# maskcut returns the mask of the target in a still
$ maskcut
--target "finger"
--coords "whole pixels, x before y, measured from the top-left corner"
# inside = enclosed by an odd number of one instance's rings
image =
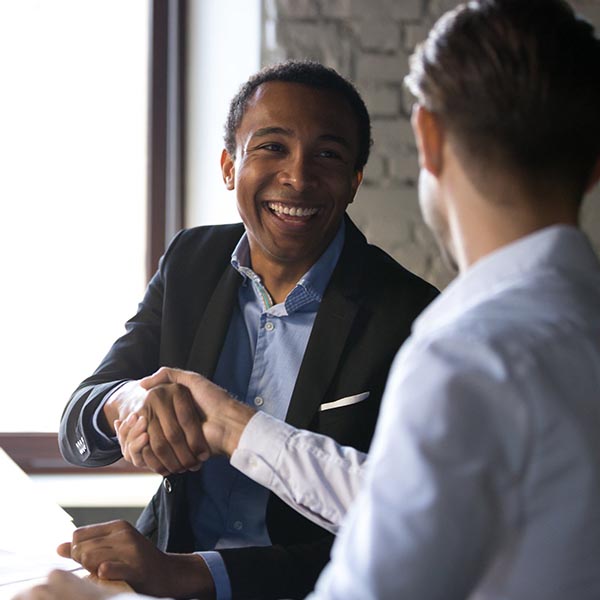
[[[59,545],[56,550],[58,555],[65,558],[71,558],[71,544],[70,542],[66,542]]]
[[[154,387],[161,384],[171,382],[171,374],[173,370],[167,367],[161,367],[153,374],[144,378],[139,381],[140,386],[147,390],[149,390]]]
[[[98,566],[97,573],[97,578],[105,580],[117,580],[131,582],[135,579],[137,574],[135,570],[129,565],[120,561],[108,560],[103,562]]]
[[[142,453],[143,448],[149,445],[149,435],[145,432],[133,439],[129,442],[127,446],[130,457],[130,462],[136,466],[141,467],[145,467],[149,466],[145,462]]]
[[[74,542],[71,549],[71,557],[92,573],[96,573],[99,566],[103,561],[121,559],[128,555],[136,540],[141,536],[132,525],[125,521],[121,520],[93,526],[89,526],[76,531],[74,535]]]
[[[146,432],[147,424],[146,418],[143,415],[138,417],[134,412],[122,424],[117,426],[117,422],[115,422],[115,426],[124,458],[136,466],[143,467],[147,466],[143,461],[141,453],[142,448],[148,443],[149,439]],[[137,418],[130,418],[133,414]]]
[[[72,546],[79,544],[85,541],[98,539],[113,535],[133,527],[127,521],[121,520],[115,520],[96,524],[83,526],[76,529],[73,533]]]
[[[175,418],[172,408],[167,410],[169,416],[167,417],[163,414],[162,418],[152,420],[148,425],[149,444],[143,448],[142,453],[144,461],[148,464],[148,459],[152,460],[152,455],[161,464],[152,467],[157,473],[160,466],[169,473],[182,473],[185,469],[179,460],[170,442],[165,435],[163,428],[163,423],[170,427]],[[171,434],[172,438],[176,437]]]
[[[173,473],[167,469],[161,460],[158,459],[154,453],[151,448],[150,443],[148,443],[142,448],[140,461],[145,463],[146,467],[152,471],[164,477]]]
[[[120,560],[120,556],[125,550],[125,548],[115,548],[109,545],[103,546],[93,545],[85,541],[82,545],[75,546],[73,551],[75,556],[74,559],[78,562],[90,573],[94,576],[100,577],[98,571],[101,565],[107,561]]]
[[[136,413],[130,413],[126,419],[122,420],[114,420],[114,426],[118,441],[124,458],[130,462],[131,462],[127,447],[127,440],[133,425],[138,417]]]
[[[201,464],[197,455],[206,450],[206,444],[201,430],[202,424],[200,415],[187,389],[183,388],[178,388],[173,397],[173,405],[174,419],[169,419],[161,423],[165,436],[178,460],[185,470],[196,468]]]
[[[177,420],[180,425],[190,452],[196,460],[205,461],[210,457],[210,450],[202,431],[202,424],[203,418],[200,414],[196,405],[191,398],[183,402],[176,402],[174,407]],[[195,465],[183,464],[189,468]]]

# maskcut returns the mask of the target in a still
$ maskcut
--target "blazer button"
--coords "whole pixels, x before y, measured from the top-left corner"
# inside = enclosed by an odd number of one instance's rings
[[[169,479],[165,477],[163,480],[163,487],[167,494],[170,494],[172,491],[172,487],[171,483]]]

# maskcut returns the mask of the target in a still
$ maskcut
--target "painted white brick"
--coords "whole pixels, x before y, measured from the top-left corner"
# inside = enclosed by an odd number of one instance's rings
[[[364,16],[390,18],[396,20],[417,20],[422,16],[423,10],[422,0],[352,0],[352,15],[355,17],[366,17]]]
[[[319,8],[316,0],[270,0],[274,4],[275,14],[280,18],[294,18],[307,19],[319,17]]]
[[[386,55],[370,53],[360,54],[357,58],[357,67],[356,65],[357,79],[360,82],[371,82],[375,83],[388,82],[401,82],[408,70],[408,56],[403,52],[392,55]]]
[[[398,152],[390,156],[388,160],[389,168],[389,174],[392,180],[402,183],[403,182],[408,182],[417,183],[419,171],[418,156],[416,151],[412,151]]]
[[[404,24],[404,49],[410,53],[413,52],[417,44],[425,40],[428,34],[430,27],[426,25],[414,24]]]
[[[287,57],[292,58],[311,58],[319,61],[346,75],[350,72],[351,58],[351,41],[348,37],[344,37],[339,34],[339,30],[336,24],[317,24],[294,21],[296,22],[280,22],[277,31],[277,43],[285,48]]]
[[[331,18],[350,18],[352,15],[352,0],[323,0],[321,4],[321,13],[324,17]]]
[[[454,8],[461,3],[456,0],[430,0],[429,9],[429,14],[432,18],[436,20],[443,14],[449,10]]]
[[[390,117],[398,115],[401,104],[400,92],[398,88],[380,85],[378,86],[371,85],[371,86],[361,88],[361,94],[372,118],[381,117]]]
[[[380,184],[385,175],[386,170],[383,157],[372,151],[368,162],[365,168],[363,185],[367,186],[371,186]]]
[[[373,119],[372,124],[372,135],[374,142],[374,151],[387,157],[392,158],[401,153],[410,152],[414,144],[411,125],[406,118],[391,120]]]
[[[383,52],[392,52],[398,49],[400,45],[400,29],[397,23],[391,20],[377,19],[360,20],[353,21],[353,28],[357,34],[361,49],[366,50],[373,50]]]
[[[392,18],[399,20],[417,20],[422,17],[424,10],[424,2],[421,0],[390,0],[389,13]]]

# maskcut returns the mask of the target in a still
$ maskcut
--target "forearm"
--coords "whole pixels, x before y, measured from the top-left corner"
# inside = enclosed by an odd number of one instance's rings
[[[168,589],[160,590],[161,594],[165,593],[176,598],[201,598],[205,600],[212,600],[216,598],[216,592],[214,583],[208,567],[205,561],[202,557],[195,554],[168,554],[169,559],[168,578],[169,582]]]
[[[339,445],[332,439],[316,433],[298,429],[260,412],[246,425],[242,435],[238,439],[230,463],[246,475],[277,494],[281,499],[305,517],[335,534],[349,507],[357,495],[363,481],[363,469],[367,455],[353,448]]]

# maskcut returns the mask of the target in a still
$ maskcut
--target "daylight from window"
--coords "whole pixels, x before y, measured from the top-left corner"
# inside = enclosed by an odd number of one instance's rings
[[[0,0],[0,73],[3,81],[0,97],[0,250],[2,261],[0,304],[0,359],[4,395],[0,407],[0,431],[56,431],[63,408],[76,385],[95,368],[117,336],[124,332],[123,323],[134,314],[145,287],[146,171],[149,10],[147,1],[95,0]]]

